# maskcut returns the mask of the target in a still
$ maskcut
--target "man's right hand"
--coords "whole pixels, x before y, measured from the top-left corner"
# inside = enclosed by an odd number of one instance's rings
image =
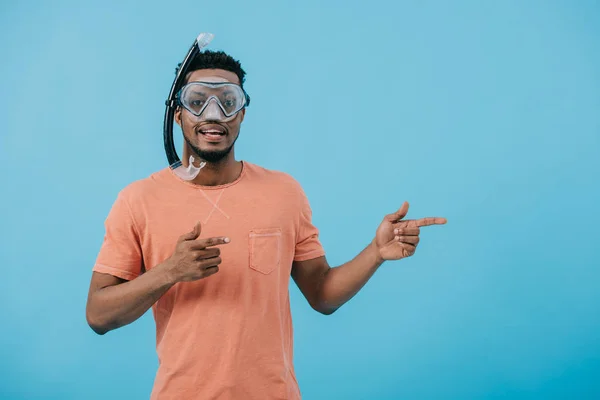
[[[218,272],[221,261],[220,254],[220,249],[213,246],[227,244],[230,240],[226,237],[215,237],[203,239],[199,239],[201,232],[201,224],[199,221],[192,231],[181,236],[178,241],[173,255],[166,260],[163,266],[170,279],[174,282],[186,282],[193,281],[205,278]]]

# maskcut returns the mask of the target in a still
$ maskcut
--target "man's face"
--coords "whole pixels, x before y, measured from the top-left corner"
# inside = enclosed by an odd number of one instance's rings
[[[231,151],[239,135],[240,126],[245,114],[245,108],[238,112],[233,119],[227,122],[222,122],[211,119],[206,119],[194,115],[182,107],[178,107],[175,113],[175,121],[182,129],[185,140],[191,151],[204,160],[210,162],[216,162],[226,157]],[[187,82],[199,81],[206,82],[227,82],[240,84],[239,80],[236,74],[229,71],[218,69],[204,69],[193,71],[189,76]]]

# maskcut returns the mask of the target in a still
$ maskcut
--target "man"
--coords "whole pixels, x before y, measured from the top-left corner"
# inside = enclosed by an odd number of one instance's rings
[[[247,98],[243,89],[245,74],[238,61],[223,52],[206,51],[197,55],[188,69],[183,87],[179,92],[175,119],[185,137],[183,167],[190,167],[188,159],[203,161],[200,171],[188,182],[168,167],[132,184],[121,191],[106,220],[106,235],[93,270],[87,306],[87,321],[94,331],[101,334],[133,322],[151,308],[155,319],[159,364],[151,399],[300,399],[300,394],[293,366],[293,338],[288,289],[290,275],[312,307],[323,314],[331,314],[354,296],[385,260],[396,260],[413,255],[419,240],[420,227],[447,222],[442,218],[404,220],[408,210],[407,202],[396,212],[386,216],[377,230],[373,241],[352,260],[333,269],[329,266],[318,237],[318,231],[311,221],[311,208],[299,184],[288,175],[235,159],[234,148],[246,110]]]

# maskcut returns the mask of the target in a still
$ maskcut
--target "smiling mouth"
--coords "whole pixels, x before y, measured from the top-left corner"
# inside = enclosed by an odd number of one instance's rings
[[[202,135],[206,140],[211,141],[219,141],[223,139],[226,135],[226,133],[225,129],[221,128],[202,128],[198,130],[198,134]]]

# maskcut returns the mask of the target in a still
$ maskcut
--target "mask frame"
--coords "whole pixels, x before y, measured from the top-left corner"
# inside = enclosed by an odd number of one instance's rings
[[[235,118],[238,113],[249,105],[250,99],[248,95],[240,85],[230,82],[211,82],[193,81],[186,84],[177,92],[176,99],[177,105],[183,108],[199,119],[202,119],[202,116],[207,109],[212,106],[212,102],[214,101],[224,117],[218,122],[227,122]],[[186,104],[185,98],[186,91],[195,86],[201,86],[210,88],[233,87],[241,98],[240,104],[233,112],[228,112],[219,99],[217,95],[211,95],[205,101],[203,106],[197,112],[190,107],[190,105]]]

